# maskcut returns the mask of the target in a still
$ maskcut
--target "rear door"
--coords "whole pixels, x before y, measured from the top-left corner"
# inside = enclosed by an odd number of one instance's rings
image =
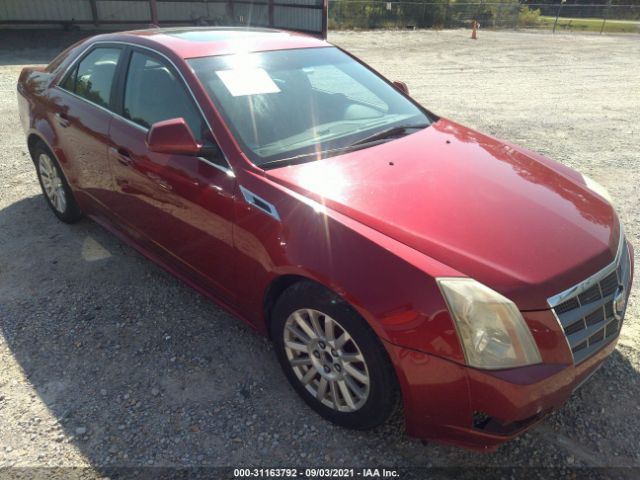
[[[99,45],[91,48],[80,58],[62,79],[52,97],[54,119],[53,124],[59,144],[68,160],[64,163],[63,168],[72,185],[79,189],[77,193],[86,213],[98,213],[92,210],[97,204],[104,205],[108,203],[113,184],[107,158],[107,149],[109,129],[113,116],[114,82],[117,69],[123,53],[123,47],[108,45]]]
[[[234,255],[232,236],[233,209],[236,184],[234,175],[223,157],[206,158],[197,156],[156,153],[148,150],[145,141],[150,126],[159,121],[183,117],[199,143],[212,145],[213,136],[209,126],[179,72],[167,59],[149,50],[132,48],[127,53],[119,88],[118,111],[120,115],[113,119],[110,129],[109,162],[114,179],[116,198],[111,207],[115,213],[143,236],[149,246],[166,261],[199,285],[214,289],[217,294],[232,300],[227,287],[232,274]]]

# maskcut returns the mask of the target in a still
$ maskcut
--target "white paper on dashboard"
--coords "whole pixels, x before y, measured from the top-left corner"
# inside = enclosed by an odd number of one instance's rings
[[[253,95],[271,93],[277,93],[281,91],[265,70],[260,68],[242,68],[240,69],[216,71],[216,73],[233,97],[238,96]]]

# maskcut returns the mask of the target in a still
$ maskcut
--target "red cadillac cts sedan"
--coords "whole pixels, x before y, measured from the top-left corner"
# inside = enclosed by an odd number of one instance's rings
[[[587,177],[542,156],[436,116],[411,99],[404,84],[389,81],[351,55],[322,40],[296,33],[259,29],[152,29],[96,36],[70,47],[45,68],[24,68],[17,85],[21,120],[45,198],[59,220],[71,223],[86,215],[274,341],[278,360],[294,389],[320,415],[341,426],[367,430],[383,423],[401,400],[409,435],[488,450],[517,435],[563,403],[614,349],[622,324],[633,275],[633,253],[605,189]]]

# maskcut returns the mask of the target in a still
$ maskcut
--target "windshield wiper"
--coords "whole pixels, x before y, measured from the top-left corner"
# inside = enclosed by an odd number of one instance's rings
[[[415,124],[413,125],[402,125],[389,128],[368,136],[349,145],[348,149],[349,148],[361,145],[388,138],[402,134],[406,134],[407,130],[416,129],[422,129],[431,125],[429,124]]]
[[[332,155],[333,154],[342,153],[347,148],[351,148],[350,147],[344,147],[316,152],[307,153],[285,158],[272,160],[264,162],[258,165],[261,169],[270,169],[285,166],[295,165],[300,163],[304,163],[309,159],[313,160],[314,159],[318,160]]]
[[[267,161],[259,164],[259,168],[268,169],[277,168],[283,166],[293,165],[306,162],[309,158],[314,159],[319,159],[345,152],[357,150],[364,147],[367,144],[380,141],[384,139],[406,133],[408,130],[417,129],[422,129],[431,125],[429,124],[416,124],[412,125],[404,125],[392,127],[373,134],[346,146],[326,150],[318,152],[312,152],[285,158]]]

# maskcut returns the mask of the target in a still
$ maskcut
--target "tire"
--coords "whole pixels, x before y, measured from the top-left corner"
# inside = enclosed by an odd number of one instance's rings
[[[66,223],[76,223],[82,216],[81,211],[76,201],[65,177],[54,155],[42,143],[38,143],[34,147],[31,152],[40,185],[44,196],[49,206],[58,219]]]
[[[399,398],[396,377],[387,354],[377,336],[361,316],[339,297],[321,285],[305,280],[290,287],[278,299],[274,307],[270,328],[278,359],[288,380],[305,402],[326,419],[343,427],[360,430],[371,429],[385,422],[397,406]],[[340,346],[346,332],[350,338]],[[307,352],[299,350],[300,345],[306,346]],[[329,325],[333,325],[333,336]]]

